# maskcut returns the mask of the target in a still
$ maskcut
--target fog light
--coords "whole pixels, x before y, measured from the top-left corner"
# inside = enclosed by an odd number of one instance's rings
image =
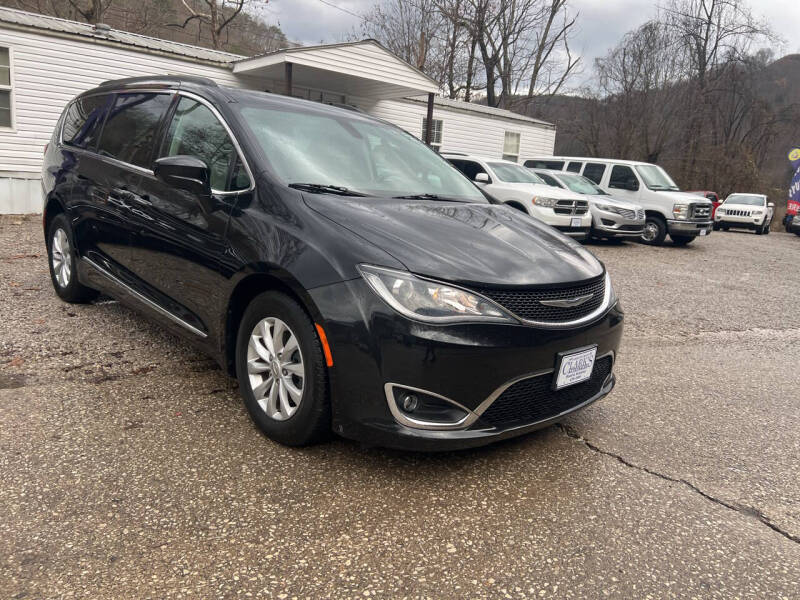
[[[417,395],[409,393],[403,393],[400,398],[400,404],[403,410],[410,413],[415,411],[419,404],[419,400]]]

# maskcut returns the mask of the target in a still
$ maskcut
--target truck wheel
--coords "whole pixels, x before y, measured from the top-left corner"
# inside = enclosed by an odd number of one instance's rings
[[[662,218],[657,216],[647,216],[645,225],[645,229],[640,239],[642,243],[649,245],[659,246],[663,244],[665,238],[667,233],[666,224]]]
[[[695,238],[695,236],[682,236],[670,235],[671,240],[675,246],[685,246],[692,242]]]

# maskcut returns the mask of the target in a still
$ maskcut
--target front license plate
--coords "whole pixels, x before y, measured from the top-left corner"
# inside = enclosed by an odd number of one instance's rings
[[[592,347],[558,354],[556,377],[554,385],[556,390],[586,381],[590,378],[592,373],[596,355],[597,347]]]
[[[707,231],[706,229],[702,229],[699,231],[699,235],[703,236],[707,235]]]
[[[574,217],[572,218],[571,219],[571,227],[580,227],[581,225],[581,218],[578,218]]]

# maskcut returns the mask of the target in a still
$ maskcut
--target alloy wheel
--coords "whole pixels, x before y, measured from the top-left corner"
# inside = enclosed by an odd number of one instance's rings
[[[289,419],[296,413],[303,398],[305,379],[305,371],[302,353],[296,336],[286,323],[274,317],[263,318],[256,326],[251,333],[247,351],[247,371],[252,392],[259,406],[272,419],[282,421]]]
[[[62,228],[58,228],[53,235],[51,246],[51,258],[54,275],[58,284],[61,288],[65,288],[70,284],[72,269],[72,260],[71,249],[68,236]]]
[[[645,226],[644,233],[643,231],[642,237],[645,241],[650,242],[654,240],[658,234],[659,229],[657,225],[652,221],[648,221]]]

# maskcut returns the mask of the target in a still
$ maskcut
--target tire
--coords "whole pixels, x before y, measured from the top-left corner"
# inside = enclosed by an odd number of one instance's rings
[[[48,263],[52,284],[57,295],[67,303],[87,303],[98,296],[99,292],[80,283],[77,274],[77,257],[72,230],[68,218],[63,214],[58,214],[49,225],[47,233],[47,243]]]
[[[662,245],[667,234],[666,222],[660,216],[647,216],[645,226],[645,233],[641,236],[640,240],[643,244],[658,246]]]
[[[765,221],[764,230],[764,235],[768,235],[770,232],[771,224],[771,220],[769,221]]]
[[[722,230],[727,232],[731,228],[727,225],[722,225]]]
[[[243,401],[252,419],[267,437],[287,446],[302,446],[316,443],[330,436],[331,421],[326,369],[321,345],[313,322],[298,303],[286,295],[276,292],[265,292],[254,298],[245,311],[239,326],[236,349],[236,372]],[[280,339],[280,345],[292,346],[290,355],[273,362],[277,354],[267,348],[268,344],[275,350],[274,336]],[[259,370],[251,375],[248,371],[249,362]],[[277,371],[279,384],[268,384],[269,378],[274,382]],[[269,339],[264,336],[265,326]],[[281,363],[290,369],[280,368]],[[296,346],[291,342],[292,336],[296,342]]]
[[[680,236],[670,235],[671,240],[675,246],[685,246],[695,240],[695,236]]]

